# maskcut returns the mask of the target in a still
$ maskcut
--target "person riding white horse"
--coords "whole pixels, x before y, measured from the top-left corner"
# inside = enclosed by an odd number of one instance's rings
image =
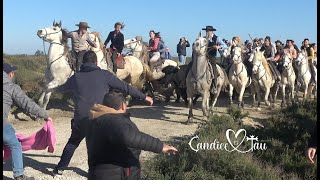
[[[112,49],[112,56],[111,56],[113,64],[113,71],[116,75],[117,73],[117,62],[116,62],[118,57],[120,56],[124,46],[124,36],[121,32],[120,30],[123,29],[124,25],[123,23],[117,22],[114,26],[115,30],[110,32],[107,38],[104,43],[105,47],[107,47],[107,43],[108,44],[110,40],[111,42],[110,48]]]
[[[81,22],[75,26],[79,26],[79,29],[68,33],[68,38],[71,38],[72,42],[72,50],[74,54],[75,52],[76,58],[76,71],[77,73],[80,69],[80,65],[81,66],[84,53],[89,50],[90,46],[97,48],[98,46],[94,43],[89,36],[90,32],[86,29],[90,28],[90,27],[87,22]]]
[[[218,93],[217,92],[217,79],[219,76],[219,72],[216,65],[216,60],[217,60],[216,56],[218,51],[222,51],[223,49],[227,48],[227,46],[219,37],[214,34],[214,30],[215,31],[217,30],[211,26],[206,26],[206,28],[201,29],[206,31],[206,36],[203,38],[208,38],[206,39],[210,42],[207,43],[208,48],[207,55],[210,60],[209,62],[210,62],[213,68],[214,77],[213,80],[212,89],[214,94]],[[194,59],[192,56],[192,59],[190,63],[188,64],[186,73],[188,73],[192,66],[193,60]]]
[[[314,48],[309,45],[309,39],[307,38],[305,38],[303,42],[303,46],[302,46],[301,50],[305,50],[307,54],[307,57],[309,68],[311,75],[311,85],[315,85],[315,72],[313,63],[314,57],[315,56],[314,53]]]

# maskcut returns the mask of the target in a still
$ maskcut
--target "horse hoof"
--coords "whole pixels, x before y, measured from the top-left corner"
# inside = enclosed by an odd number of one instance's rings
[[[193,121],[193,119],[192,118],[188,118],[188,120],[186,122],[187,125],[191,124]]]
[[[259,111],[261,111],[261,108],[259,107],[256,109]]]
[[[265,104],[266,106],[270,106],[271,105],[270,102],[267,101]]]

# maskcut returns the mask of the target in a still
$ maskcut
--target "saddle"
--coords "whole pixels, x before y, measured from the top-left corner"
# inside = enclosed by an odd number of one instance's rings
[[[124,69],[125,61],[122,55],[120,54],[121,55],[117,57],[116,61],[117,65],[117,69]]]
[[[117,65],[117,69],[124,69],[125,62],[124,57],[120,54],[121,55],[117,57],[116,61]],[[108,55],[107,56],[107,57],[111,57],[113,53],[114,50],[111,48],[106,48],[106,53],[110,54]]]

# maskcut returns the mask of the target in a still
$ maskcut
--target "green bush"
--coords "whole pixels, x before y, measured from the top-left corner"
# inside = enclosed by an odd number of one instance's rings
[[[235,122],[235,120],[248,115],[243,113],[238,109],[233,107],[229,109],[230,116],[224,115],[220,116],[216,115],[212,116],[208,122],[200,126],[194,135],[198,135],[202,142],[212,142],[215,138],[222,142],[227,142],[225,135],[226,129],[231,129],[235,130],[242,129],[246,129],[248,135],[254,135],[259,137],[259,142],[266,139],[267,150],[263,151],[254,151],[249,153],[229,152],[222,150],[208,150],[195,152],[190,148],[188,144],[192,136],[184,137],[182,142],[176,145],[180,153],[174,156],[157,155],[155,158],[145,162],[142,167],[143,179],[184,179],[188,180],[195,179],[274,179],[315,179],[316,171],[316,166],[309,164],[304,156],[304,152],[307,148],[307,143],[316,121],[316,102],[305,102],[297,104],[280,111],[270,119],[265,129],[257,129],[246,127]],[[243,148],[248,149],[250,143],[245,143]]]

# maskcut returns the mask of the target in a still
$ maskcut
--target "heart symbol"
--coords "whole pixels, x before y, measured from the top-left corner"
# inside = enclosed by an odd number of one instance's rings
[[[226,137],[229,143],[233,148],[234,149],[230,151],[232,151],[236,149],[238,152],[240,150],[237,150],[238,147],[242,144],[246,137],[246,131],[245,129],[241,129],[236,132],[231,129],[228,129],[226,132]],[[244,135],[242,141],[235,147],[233,143],[231,142],[230,137],[230,132],[233,132],[233,135],[234,133],[236,140],[238,136],[241,132],[244,132]]]

